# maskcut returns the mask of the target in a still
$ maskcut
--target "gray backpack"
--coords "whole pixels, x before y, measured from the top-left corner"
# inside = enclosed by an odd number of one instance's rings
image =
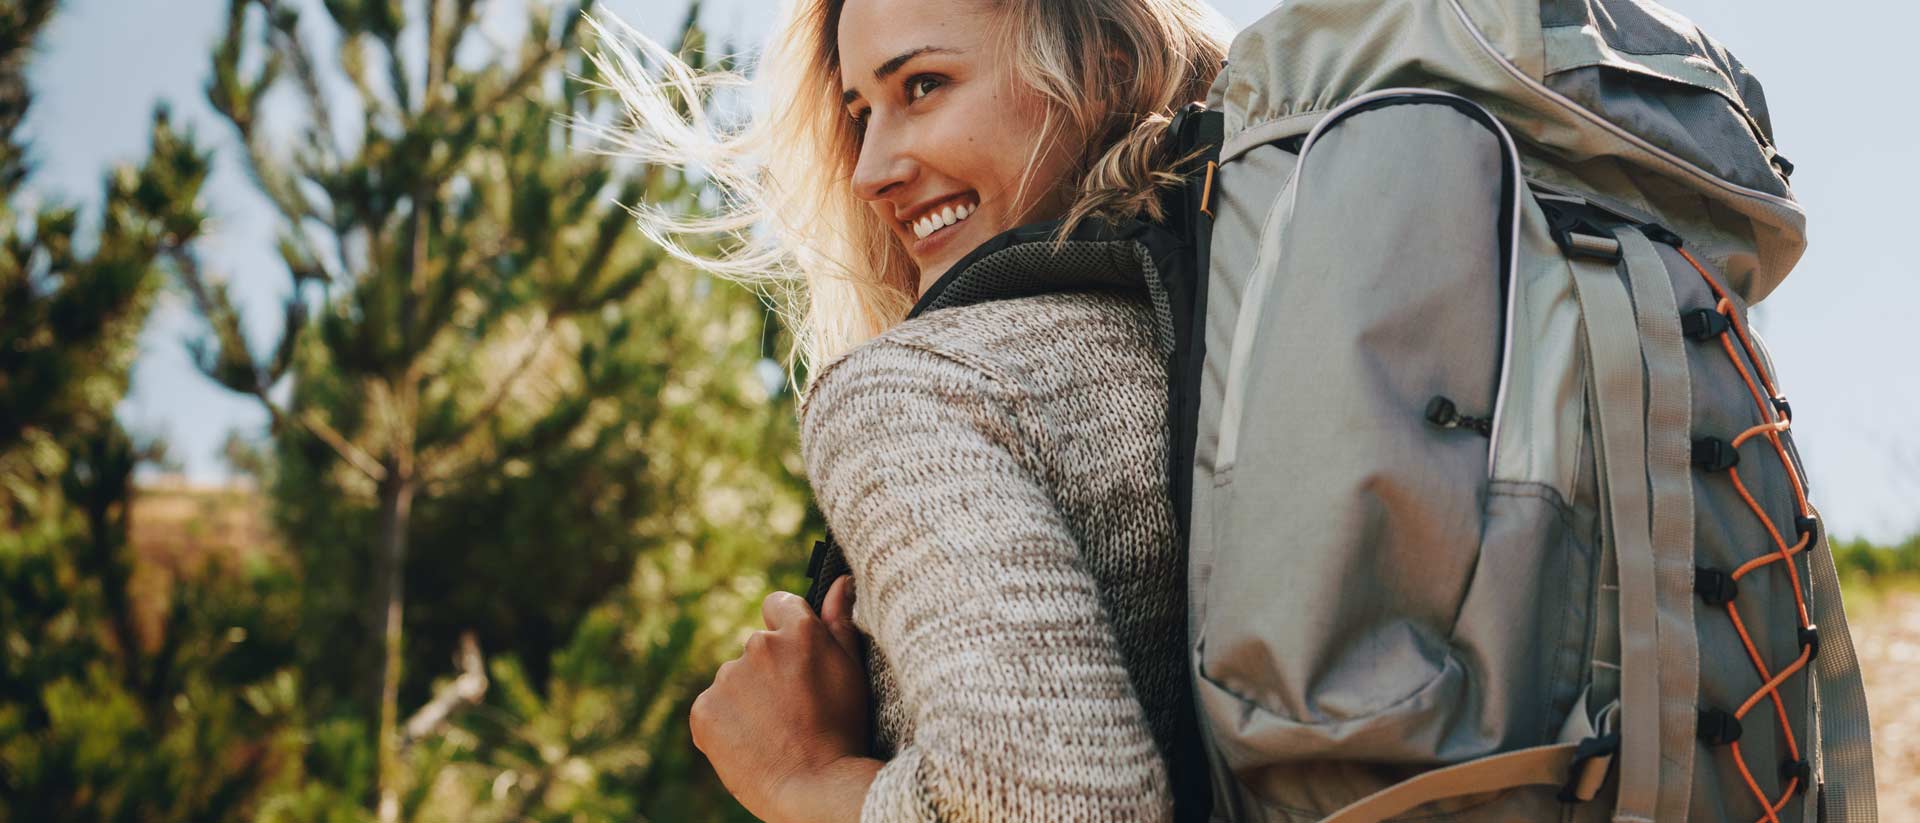
[[[1163,222],[1088,222],[1063,237],[1054,222],[1014,229],[978,247],[924,293],[913,313],[1065,289],[1140,290],[1153,305],[1169,373],[1170,487],[1190,555],[1190,644],[1197,715],[1170,758],[1180,821],[1875,821],[1866,707],[1830,555],[1789,432],[1792,411],[1747,312],[1784,279],[1804,249],[1804,214],[1787,188],[1792,166],[1774,150],[1761,87],[1732,56],[1679,16],[1643,0],[1291,0],[1238,37],[1208,103],[1175,117],[1169,143],[1194,161]],[[843,567],[830,540],[814,553],[815,598]]]
[[[1193,424],[1189,500],[1192,663],[1212,782],[1213,817],[1241,821],[1383,820],[1872,821],[1876,816],[1865,703],[1831,560],[1789,432],[1792,411],[1747,312],[1787,275],[1804,248],[1804,214],[1791,196],[1758,83],[1731,55],[1673,12],[1640,0],[1291,0],[1238,37],[1208,104],[1223,141],[1201,187],[1210,250]]]

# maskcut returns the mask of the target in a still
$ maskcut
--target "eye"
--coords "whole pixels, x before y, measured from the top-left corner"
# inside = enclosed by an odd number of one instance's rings
[[[909,102],[919,99],[934,90],[944,85],[945,81],[942,76],[931,74],[919,74],[908,78],[905,84],[907,98]]]
[[[868,118],[871,110],[868,108],[853,112],[849,112],[849,119],[856,135],[864,135],[867,125]]]

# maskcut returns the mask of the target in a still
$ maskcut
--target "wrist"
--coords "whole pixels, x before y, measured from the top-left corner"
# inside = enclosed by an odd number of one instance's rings
[[[779,812],[777,820],[769,823],[858,823],[866,794],[884,761],[866,757],[847,755],[813,769],[788,775],[777,788],[775,805]]]

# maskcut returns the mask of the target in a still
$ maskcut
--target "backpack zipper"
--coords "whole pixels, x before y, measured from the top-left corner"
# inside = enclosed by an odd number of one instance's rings
[[[1492,417],[1476,417],[1459,414],[1456,404],[1448,397],[1437,395],[1430,399],[1425,410],[1425,419],[1434,426],[1444,429],[1463,428],[1471,430],[1483,436],[1491,437]]]

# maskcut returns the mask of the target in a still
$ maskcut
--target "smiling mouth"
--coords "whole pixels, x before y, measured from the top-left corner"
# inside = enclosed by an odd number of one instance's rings
[[[967,219],[977,211],[979,205],[977,199],[969,195],[961,197],[932,210],[906,225],[917,239],[924,240]]]

